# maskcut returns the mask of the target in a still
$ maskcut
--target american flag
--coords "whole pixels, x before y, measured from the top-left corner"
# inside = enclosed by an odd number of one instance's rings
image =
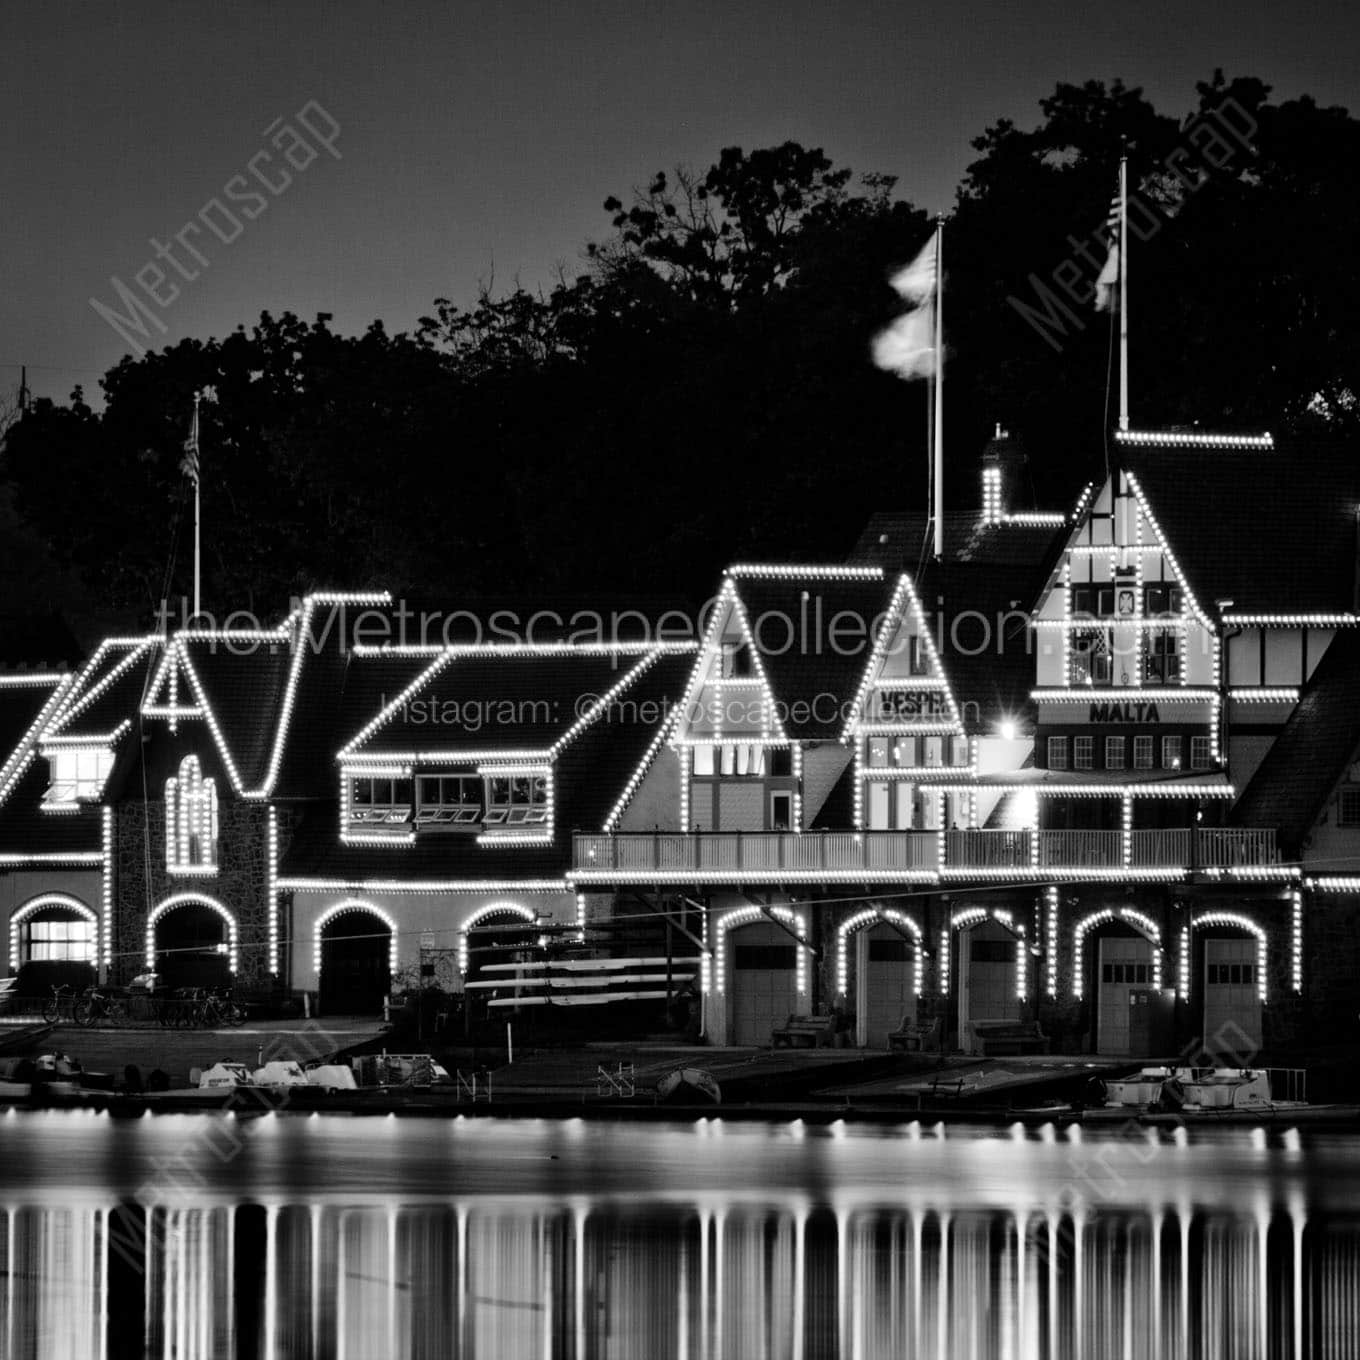
[[[196,393],[189,435],[183,445],[184,455],[180,465],[183,472],[197,488],[200,482],[199,437],[199,401]]]
[[[1117,188],[1111,202],[1105,225],[1109,241],[1109,252],[1104,266],[1096,282],[1095,307],[1097,311],[1116,310],[1117,301],[1115,289],[1119,279],[1120,262],[1120,230],[1122,213],[1121,194]]]

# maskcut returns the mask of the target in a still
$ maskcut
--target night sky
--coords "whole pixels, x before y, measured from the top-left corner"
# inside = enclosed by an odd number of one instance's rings
[[[0,239],[5,298],[0,313],[0,392],[13,393],[24,361],[35,392],[63,398],[77,381],[94,395],[98,378],[128,347],[88,301],[116,302],[113,275],[127,282],[154,257],[149,237],[168,240],[268,144],[265,129],[315,101],[340,124],[335,157],[321,153],[229,244],[207,237],[195,280],[181,278],[152,347],[229,331],[262,311],[332,312],[345,330],[380,316],[391,330],[409,328],[439,294],[470,301],[480,281],[546,283],[558,264],[576,268],[584,240],[607,230],[600,201],[680,162],[706,168],[724,145],[760,146],[791,138],[824,148],[837,163],[898,174],[901,194],[932,210],[947,207],[971,153],[968,140],[1003,115],[1029,127],[1056,82],[1121,76],[1165,111],[1185,111],[1215,66],[1268,80],[1279,98],[1309,92],[1321,102],[1360,107],[1356,17],[1351,6],[1266,4],[1077,6],[1050,0],[1027,4],[541,4],[46,4],[25,0],[0,14],[0,136],[5,174]]]

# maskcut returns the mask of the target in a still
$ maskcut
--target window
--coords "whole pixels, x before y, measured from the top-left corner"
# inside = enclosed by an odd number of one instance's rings
[[[1090,736],[1077,736],[1073,742],[1073,768],[1079,770],[1092,770],[1094,765],[1094,738]]]
[[[1050,736],[1047,740],[1047,761],[1049,770],[1066,770],[1068,766],[1068,736]]]
[[[1173,629],[1155,629],[1148,633],[1146,641],[1145,668],[1145,681],[1149,684],[1169,684],[1178,682],[1181,674],[1181,667],[1178,631]]]
[[[915,737],[896,737],[893,742],[893,763],[900,768],[915,768],[917,760],[917,742]]]
[[[1109,634],[1102,630],[1082,630],[1073,633],[1071,641],[1071,660],[1072,682],[1104,685],[1111,683],[1112,669],[1111,647]]]
[[[1191,768],[1195,770],[1205,770],[1211,767],[1211,745],[1209,736],[1196,735],[1191,737],[1190,751]]]
[[[86,919],[59,919],[38,917],[23,924],[27,939],[26,960],[32,962],[95,962],[95,924]]]
[[[480,824],[483,812],[484,786],[482,777],[466,775],[425,775],[418,779],[418,801],[415,821],[421,826],[468,826]]]
[[[770,795],[770,830],[775,831],[788,831],[793,829],[792,805],[793,801],[791,792],[775,792]]]
[[[1133,738],[1133,768],[1137,770],[1151,770],[1153,766],[1153,737],[1149,735],[1140,735]]]
[[[1180,769],[1182,765],[1182,738],[1178,736],[1163,736],[1162,741],[1162,768],[1170,770]]]
[[[412,782],[410,778],[399,779],[385,778],[359,778],[352,781],[351,792],[350,822],[372,826],[397,826],[407,824],[411,820]]]
[[[746,743],[724,745],[717,749],[719,753],[717,757],[718,767],[715,772],[730,777],[759,777],[765,774],[765,747]]]
[[[1181,587],[1170,583],[1158,583],[1144,586],[1144,614],[1149,617],[1178,616],[1182,613],[1183,599]]]
[[[1256,966],[1250,963],[1214,964],[1206,965],[1206,982],[1211,985],[1253,985],[1256,980]]]
[[[506,828],[545,824],[547,820],[548,788],[546,774],[525,774],[509,776],[496,776],[488,779],[488,803],[484,818],[486,826]]]
[[[714,748],[710,746],[695,746],[692,750],[692,771],[695,776],[712,776],[714,772]]]
[[[49,758],[50,782],[43,801],[48,806],[73,805],[81,801],[97,799],[101,794],[113,766],[113,753],[105,748],[59,750]]]
[[[730,643],[724,645],[722,653],[721,677],[725,679],[745,679],[753,676],[753,660],[750,646],[744,643]]]
[[[1071,611],[1074,616],[1106,618],[1114,615],[1116,606],[1115,591],[1112,585],[1088,585],[1072,586],[1071,603]]]
[[[1126,752],[1126,739],[1122,736],[1107,736],[1105,740],[1105,768],[1111,770],[1121,770],[1125,768]]]
[[[1360,827],[1360,785],[1346,785],[1339,790],[1337,824],[1341,827]]]
[[[921,637],[913,634],[909,639],[909,668],[911,676],[922,676],[927,674],[928,667]]]
[[[214,873],[217,867],[218,811],[215,780],[203,777],[198,757],[189,755],[181,762],[178,775],[168,780],[166,786],[166,870],[171,873]]]
[[[768,757],[768,772],[771,777],[791,777],[793,768],[792,747],[774,747],[769,750]]]

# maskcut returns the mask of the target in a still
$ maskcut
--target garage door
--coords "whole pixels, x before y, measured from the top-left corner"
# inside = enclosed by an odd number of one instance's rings
[[[791,937],[779,927],[768,922],[737,928],[729,938],[731,969],[728,987],[731,1042],[738,1045],[770,1045],[772,1029],[784,1023],[798,1008],[796,985],[797,946]]]
[[[856,999],[859,1041],[873,1048],[887,1048],[887,1034],[899,1028],[904,1017],[916,1020],[916,998],[915,989],[916,949],[914,944],[888,925],[881,924],[860,932],[857,941],[857,963],[858,995]]]
[[[1011,933],[997,922],[988,920],[964,932],[960,942],[960,954],[965,979],[960,998],[960,1024],[980,1020],[1017,1020],[1020,1016],[1020,1004],[1016,994],[1017,940]]]
[[[1203,1041],[1205,1049],[1230,1062],[1250,1062],[1261,1046],[1261,1008],[1258,990],[1258,946],[1255,938],[1239,939],[1206,939],[1204,945],[1204,1012]]]
[[[1142,937],[1104,937],[1099,940],[1097,1015],[1097,1052],[1104,1055],[1125,1056],[1134,1054],[1130,1038],[1130,1018],[1131,994],[1134,989],[1151,987],[1153,980],[1152,944]]]

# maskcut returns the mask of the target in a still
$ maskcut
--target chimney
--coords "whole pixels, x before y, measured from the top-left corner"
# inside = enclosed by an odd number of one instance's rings
[[[998,524],[1008,515],[1014,512],[1022,493],[1027,465],[1027,457],[1019,440],[1013,437],[997,422],[993,436],[984,449],[982,457],[981,486],[982,493],[981,516],[983,524]]]

